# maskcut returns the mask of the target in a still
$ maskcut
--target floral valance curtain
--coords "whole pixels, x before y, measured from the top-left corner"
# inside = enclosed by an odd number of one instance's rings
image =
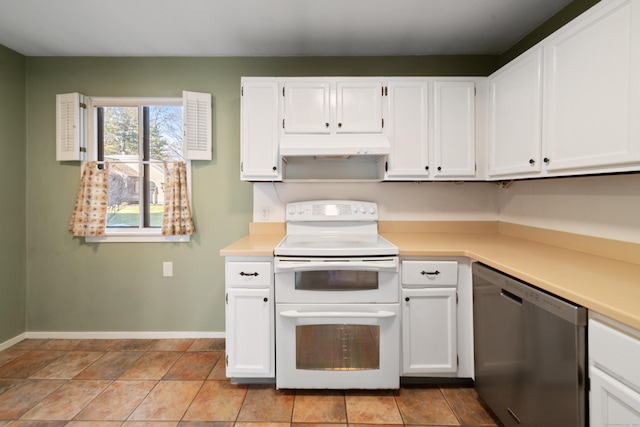
[[[108,198],[108,175],[107,166],[101,169],[98,168],[96,162],[86,162],[83,167],[82,176],[74,210],[71,218],[68,231],[74,236],[105,236],[107,204]]]
[[[189,203],[187,190],[186,167],[184,162],[174,162],[172,168],[165,164],[165,202],[162,229],[162,235],[191,235],[195,233],[195,229],[192,217]]]

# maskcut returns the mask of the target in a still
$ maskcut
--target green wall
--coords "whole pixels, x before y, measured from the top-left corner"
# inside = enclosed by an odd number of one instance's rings
[[[51,58],[29,57],[27,61],[27,92],[28,148],[27,152],[28,236],[28,279],[27,328],[33,331],[224,331],[224,267],[218,250],[248,233],[248,224],[252,219],[252,184],[239,181],[240,76],[334,75],[487,75],[495,66],[496,57],[302,58]],[[80,176],[80,165],[74,162],[63,163],[55,161],[55,94],[75,91],[94,96],[180,96],[182,89],[212,93],[213,97],[214,153],[212,161],[193,162],[193,207],[197,233],[190,243],[167,244],[131,243],[85,244],[84,239],[70,237],[67,230]],[[162,278],[162,261],[174,262],[174,278]]]
[[[0,218],[5,228],[0,244],[3,278],[0,284],[0,343],[26,331],[224,331],[224,289],[223,260],[218,254],[220,249],[247,233],[252,214],[252,185],[239,181],[239,85],[241,76],[368,75],[420,75],[485,76],[565,22],[591,5],[596,0],[574,0],[566,9],[500,57],[494,56],[247,58],[70,58],[24,57],[0,46],[0,176],[6,182],[1,194]],[[81,239],[71,237],[66,231],[79,182],[80,168],[76,162],[55,162],[55,94],[75,91],[94,96],[180,96],[182,89],[212,93],[214,101],[214,160],[193,163],[193,209],[198,232],[189,244],[87,244]],[[174,262],[174,278],[163,278],[162,261]]]
[[[25,194],[26,178],[26,139],[25,132],[26,126],[25,103],[25,58],[0,44],[0,181],[2,185],[0,192],[0,219],[3,227],[0,240],[0,270],[2,274],[0,280],[0,344],[25,332],[26,288],[26,198]]]

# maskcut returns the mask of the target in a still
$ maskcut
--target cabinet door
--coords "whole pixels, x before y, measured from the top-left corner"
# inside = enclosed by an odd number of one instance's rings
[[[243,82],[241,101],[241,179],[250,181],[273,180],[281,180],[278,134],[278,83],[274,81],[265,81],[263,82]]]
[[[640,3],[634,0],[616,0],[599,4],[554,34],[545,45],[545,82],[544,86],[543,151],[547,169],[551,173],[584,169],[602,173],[608,167],[619,167],[640,162],[640,66]]]
[[[385,179],[425,179],[429,177],[429,155],[428,151],[429,145],[428,125],[429,111],[429,87],[428,82],[421,82],[388,82],[389,109],[387,134],[390,140],[391,150],[389,155]]]
[[[402,289],[402,371],[403,375],[438,373],[455,373],[457,369],[457,342],[456,287],[443,288]]]
[[[250,289],[246,288],[228,288],[227,293],[226,320],[226,344],[227,362],[226,373],[227,377],[274,377],[274,348],[273,299],[269,288]]]
[[[541,168],[541,125],[542,106],[541,102],[542,80],[541,76],[542,58],[542,47],[537,47],[526,53],[496,73],[489,77],[490,104],[489,109],[489,138],[488,143],[489,177],[511,177],[540,174]]]
[[[285,82],[283,91],[284,107],[284,113],[283,130],[285,134],[327,134],[331,132],[330,101],[330,92],[331,86],[329,82],[314,81],[304,82]]]
[[[591,366],[589,370],[590,382],[590,426],[595,427],[620,426],[633,426],[640,425],[640,394],[634,390],[628,387],[594,366]]]
[[[383,90],[381,82],[373,82],[351,81],[349,82],[338,82],[336,85],[336,108],[337,126],[336,133],[382,133],[383,129],[382,114],[382,104]]]
[[[434,137],[434,157],[435,167],[434,176],[441,178],[454,178],[475,177],[475,82],[434,82],[434,121],[433,125]]]

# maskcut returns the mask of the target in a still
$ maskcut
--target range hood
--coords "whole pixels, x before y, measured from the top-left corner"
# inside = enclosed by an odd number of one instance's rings
[[[379,134],[341,134],[337,135],[285,135],[280,138],[280,156],[285,157],[308,156],[319,157],[373,156],[385,156],[389,154],[390,150],[390,144],[388,139],[385,135]]]

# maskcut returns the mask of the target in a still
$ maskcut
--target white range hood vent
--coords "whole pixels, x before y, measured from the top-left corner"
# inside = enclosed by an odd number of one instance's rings
[[[297,135],[293,136],[289,135],[282,136],[280,140],[280,155],[284,158],[300,156],[329,157],[352,156],[385,156],[389,154],[390,150],[390,144],[388,139],[385,135],[375,134],[360,134],[356,135],[343,134],[339,135]]]
[[[283,157],[283,182],[379,182],[384,179],[386,155],[336,155],[296,156]]]

